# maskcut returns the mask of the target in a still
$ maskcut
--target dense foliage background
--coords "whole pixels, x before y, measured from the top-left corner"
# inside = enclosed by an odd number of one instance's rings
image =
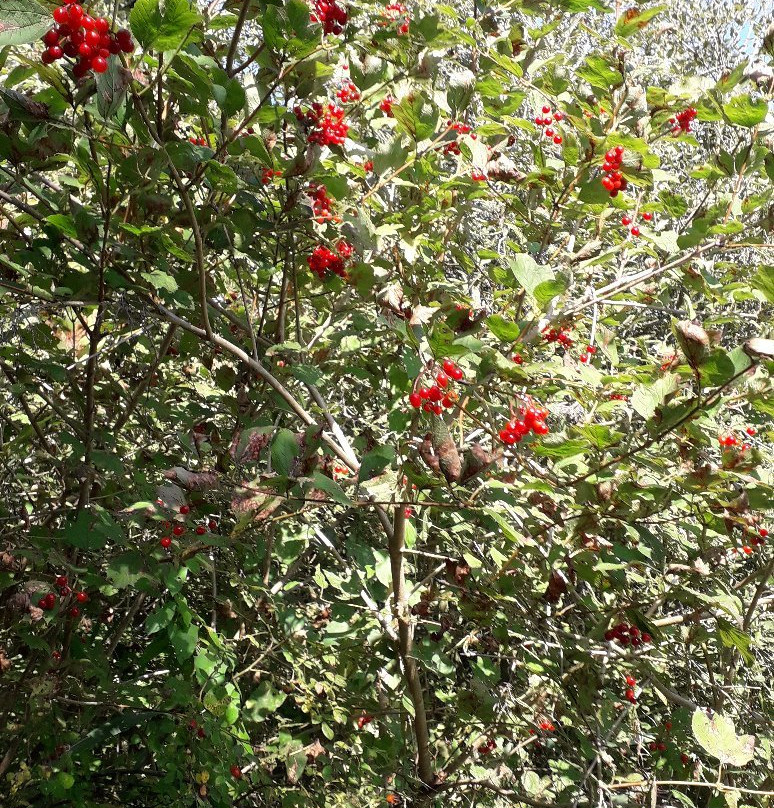
[[[0,20],[0,802],[4,806],[493,806],[763,806],[771,801],[774,652],[772,518],[774,231],[774,35],[771,2],[606,6],[599,0],[504,0],[493,4],[250,0],[104,2],[82,12],[26,0],[2,0]]]

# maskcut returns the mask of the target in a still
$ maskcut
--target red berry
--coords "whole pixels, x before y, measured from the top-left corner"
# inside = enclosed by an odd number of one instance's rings
[[[452,376],[457,366],[450,358],[444,359],[442,364],[443,370],[447,375]]]
[[[74,618],[76,618],[80,616],[80,611],[77,606],[72,606],[69,611],[69,615]]]
[[[173,527],[173,531],[172,531],[174,535],[179,537],[180,536],[185,532],[185,528],[181,525],[178,524]]]
[[[556,145],[560,145],[564,141],[563,140],[562,136],[558,134],[554,136],[553,141]]]
[[[640,235],[640,229],[636,226],[635,226],[631,228],[630,232],[633,237],[636,237]]]
[[[84,603],[88,601],[89,597],[87,593],[83,592],[79,592],[77,593],[76,594],[76,600],[80,603]]]
[[[200,525],[195,528],[195,533],[198,535],[203,535],[206,533],[206,529],[204,526]]]
[[[442,388],[446,388],[449,382],[449,378],[446,373],[442,372],[438,372],[435,378],[438,386]]]
[[[763,538],[766,538],[769,534],[768,528],[762,527],[758,530],[759,535]]]
[[[169,537],[163,537],[160,541],[160,546],[165,549],[168,549],[172,544],[172,539]]]
[[[202,738],[204,738],[206,735],[205,731],[203,727],[199,727],[197,731],[197,737]]]
[[[417,408],[421,407],[422,399],[421,395],[417,392],[413,392],[409,394],[409,402],[413,408]]]
[[[648,212],[643,212],[642,214],[642,218],[646,221],[651,221],[652,219],[652,213]]]
[[[91,67],[94,72],[99,73],[104,73],[108,68],[107,61],[105,57],[101,55],[94,57],[91,61]]]
[[[549,433],[549,427],[541,420],[534,422],[533,431],[538,435],[544,435]]]
[[[517,354],[513,356],[512,361],[520,366],[523,362],[523,358],[521,354]]]
[[[96,31],[94,30],[90,30],[85,32],[84,41],[89,45],[94,48],[100,46],[102,36]]]
[[[650,634],[646,632],[643,632],[641,636],[642,642],[646,644],[651,642],[652,638]]]
[[[632,219],[628,216],[624,215],[621,220],[621,224],[624,226],[628,226],[632,223]]]
[[[103,17],[99,17],[94,20],[94,26],[95,30],[101,34],[108,33],[110,26],[109,21]]]
[[[635,692],[632,688],[628,688],[625,692],[625,698],[632,703],[636,702]]]
[[[443,396],[440,389],[436,384],[429,390],[428,400],[432,402],[436,402],[440,401]]]
[[[230,768],[230,772],[232,776],[236,779],[242,779],[242,772],[239,766],[233,764]]]
[[[85,13],[81,21],[81,25],[84,29],[88,31],[90,30],[94,30],[95,26],[95,22],[93,18],[89,15]]]
[[[627,686],[632,687],[636,686],[636,679],[631,674],[627,675],[625,679]]]
[[[45,45],[50,47],[58,44],[60,39],[60,35],[56,29],[52,28],[44,34],[42,40]]]
[[[82,42],[78,48],[78,54],[85,59],[89,59],[89,62],[94,53],[93,48],[85,42]]]
[[[218,527],[217,522],[213,521],[215,520],[210,520],[208,523],[208,527],[210,531],[216,531]]]
[[[670,721],[666,721],[664,725],[664,727],[667,732],[671,731],[672,727],[672,722]]]
[[[545,114],[547,114],[551,112],[551,108],[549,106],[545,105],[542,108],[542,112]]]
[[[63,587],[67,585],[68,581],[67,576],[63,575],[58,575],[55,580],[55,585],[58,587]]]
[[[66,6],[60,6],[53,11],[53,18],[57,23],[62,24],[68,22],[68,11]]]
[[[750,436],[755,436],[757,433],[757,429],[751,426],[748,426],[745,431]]]
[[[545,129],[545,136],[551,139],[554,135],[554,130],[550,127],[549,127]]]
[[[181,505],[179,509],[179,513],[182,515],[187,515],[190,511],[190,507],[187,505]]]
[[[589,355],[586,353],[582,353],[579,358],[579,361],[584,364],[589,362]]]
[[[84,14],[82,6],[75,4],[70,4],[67,11],[69,24],[75,27],[80,27]]]

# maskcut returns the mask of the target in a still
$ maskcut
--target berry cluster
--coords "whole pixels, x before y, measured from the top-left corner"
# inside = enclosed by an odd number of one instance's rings
[[[542,332],[544,340],[549,343],[555,342],[559,342],[563,347],[568,348],[572,346],[573,342],[566,328],[558,328],[560,329],[546,327]]]
[[[516,411],[516,416],[511,418],[498,433],[500,440],[507,445],[512,445],[521,441],[530,431],[537,435],[548,435],[549,429],[545,421],[549,414],[548,408],[537,406],[531,397],[527,397],[519,406]]]
[[[42,39],[47,48],[41,55],[41,61],[45,64],[50,64],[66,56],[77,60],[73,66],[73,75],[77,78],[82,78],[90,72],[103,73],[107,70],[109,57],[123,52],[131,53],[135,47],[130,31],[126,29],[121,29],[115,33],[110,32],[110,22],[104,17],[94,18],[87,14],[81,5],[71,0],[67,1],[53,11],[53,18],[57,24],[46,32]]]
[[[720,447],[723,448],[739,447],[742,452],[749,450],[751,447],[750,443],[744,442],[740,443],[739,439],[735,435],[728,433],[724,435],[720,435],[718,439]],[[757,430],[753,427],[748,427],[745,432],[751,437],[757,434]]]
[[[329,272],[346,279],[348,276],[345,266],[344,259],[351,257],[353,250],[353,246],[342,240],[337,244],[337,248],[338,255],[323,245],[319,245],[315,247],[311,255],[307,257],[307,262],[311,271],[322,280]]]
[[[672,135],[676,136],[682,133],[689,133],[691,130],[691,124],[697,115],[697,110],[691,107],[677,113],[675,117],[669,119],[668,123],[673,127],[671,131]]]
[[[621,645],[625,647],[631,645],[631,647],[636,648],[652,642],[652,638],[650,634],[646,632],[642,632],[635,626],[624,623],[620,623],[605,632],[604,637],[607,642],[616,641]]]
[[[328,104],[326,109],[320,102],[314,102],[311,109],[305,112],[298,105],[294,110],[295,116],[303,125],[311,130],[308,136],[308,142],[324,146],[335,145],[342,145],[346,139],[349,127],[344,121],[344,110],[332,104]]]
[[[313,209],[315,220],[319,225],[329,220],[337,223],[341,223],[341,217],[333,214],[331,209],[333,201],[328,195],[326,187],[322,184],[309,186],[308,191],[312,198]]]
[[[383,16],[387,19],[379,23],[383,26],[387,25],[391,22],[397,23],[397,31],[398,35],[408,35],[410,19],[406,6],[400,3],[394,2],[387,4],[383,12]]]
[[[315,0],[314,5],[314,11],[310,13],[310,18],[312,22],[318,22],[322,24],[324,33],[337,35],[342,33],[348,17],[346,9],[341,6],[334,0]]]
[[[624,695],[627,700],[633,704],[637,703],[634,687],[636,686],[636,681],[635,677],[630,674],[625,676],[625,681],[627,688]]]
[[[626,227],[630,227],[630,232],[633,237],[638,237],[641,233],[639,226],[633,225],[634,217],[627,214],[622,217],[621,222],[622,226]],[[643,220],[648,222],[652,220],[652,213],[648,212],[644,212],[641,214]]]
[[[357,723],[358,729],[363,729],[363,727],[370,723],[374,720],[374,717],[364,712],[358,719]]]
[[[379,108],[385,115],[387,117],[395,117],[392,111],[392,107],[396,100],[391,96],[386,96],[380,103]]]
[[[562,135],[557,131],[552,128],[552,111],[549,106],[544,105],[541,110],[543,114],[535,117],[535,124],[541,127],[545,127],[543,132],[545,137],[552,139],[555,144],[560,145],[563,141]],[[553,114],[553,121],[559,122],[563,120],[564,116],[560,110]]]
[[[749,555],[754,552],[754,548],[760,548],[765,544],[765,540],[769,534],[768,528],[762,527],[758,529],[758,535],[751,536],[747,544],[742,545],[740,548],[731,548],[731,555],[737,555],[741,549],[742,554]]]
[[[204,147],[208,146],[208,142],[206,138],[202,137],[196,137],[191,136],[188,139],[191,144],[199,146],[204,146]]]
[[[185,533],[185,526],[179,522],[173,525],[170,521],[164,521],[161,526],[166,530],[171,529],[172,534],[177,538],[182,537]],[[213,532],[217,530],[218,526],[216,520],[210,519],[205,526],[204,524],[197,525],[194,532],[200,536],[206,534],[208,530]],[[170,536],[165,536],[160,539],[159,543],[162,548],[166,550],[170,549],[173,541]],[[190,512],[190,506],[186,505],[181,505],[178,511],[180,515],[187,516]],[[163,501],[157,500],[158,504],[163,505]]]
[[[539,723],[539,727],[542,731],[549,732],[553,732],[555,729],[555,725],[549,720],[544,720]]]
[[[475,182],[484,182],[487,178],[485,174],[482,171],[474,169],[471,174],[471,179]]]
[[[587,345],[585,350],[579,357],[579,361],[584,364],[590,363],[591,358],[597,351],[596,347],[592,345]]]
[[[282,170],[264,167],[262,168],[261,181],[263,185],[271,183],[274,178],[282,176]]]
[[[72,595],[77,603],[84,603],[90,600],[86,592],[73,592],[68,583],[68,578],[64,575],[58,575],[54,580],[55,587],[59,590],[59,594],[63,601]],[[38,602],[38,607],[45,611],[51,611],[55,608],[57,601],[57,595],[51,592],[42,597]],[[72,617],[77,618],[80,614],[79,608],[73,604],[67,613]]]
[[[484,755],[492,754],[491,753],[496,747],[496,743],[495,738],[489,737],[485,742],[478,746],[478,750],[479,754]]]
[[[619,170],[623,160],[624,149],[621,145],[609,150],[605,155],[605,160],[602,166],[603,177],[601,181],[603,186],[609,193],[611,197],[617,196],[620,190],[626,190],[627,186],[627,181],[623,176]]]
[[[450,359],[443,359],[442,368],[435,372],[432,386],[428,387],[423,384],[417,386],[423,374],[417,377],[413,391],[408,396],[410,405],[416,409],[422,408],[424,412],[431,413],[440,416],[444,408],[451,409],[458,399],[458,393],[449,387],[451,381],[460,381],[464,375],[460,367]]]
[[[609,400],[628,401],[628,395],[620,393],[611,393],[609,396]]]
[[[348,81],[337,91],[336,95],[343,104],[360,100],[361,95],[357,87],[352,81]]]

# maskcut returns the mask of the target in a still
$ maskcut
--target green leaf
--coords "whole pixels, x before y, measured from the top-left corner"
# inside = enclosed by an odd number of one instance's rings
[[[258,688],[251,693],[245,703],[245,710],[254,722],[259,722],[263,721],[275,712],[283,704],[287,697],[284,693],[275,689],[269,681],[264,680],[260,684]]]
[[[768,302],[774,302],[774,266],[760,266],[751,281],[751,286],[763,293],[764,296]]]
[[[177,282],[173,276],[160,270],[151,270],[153,271],[140,273],[141,277],[148,281],[156,290],[163,290],[171,292],[175,292],[178,288]]]
[[[280,429],[274,438],[271,445],[271,456],[272,468],[274,472],[282,476],[289,477],[293,468],[295,459],[299,451],[297,439],[294,433],[286,429]]]
[[[381,445],[368,452],[362,459],[358,475],[358,482],[361,483],[370,479],[381,473],[385,468],[391,464],[395,456],[395,449],[390,445]]]
[[[667,396],[677,391],[679,384],[679,376],[675,374],[668,374],[658,379],[655,383],[641,385],[632,393],[631,403],[634,410],[645,419],[649,420],[653,415],[656,409],[664,404]]]
[[[716,758],[722,763],[733,766],[744,766],[754,758],[755,735],[740,736],[736,735],[732,719],[720,713],[715,713],[711,719],[704,710],[698,709],[694,712],[692,719],[692,728],[694,736],[707,753]]]
[[[136,0],[130,14],[129,20],[132,33],[140,45],[146,49],[150,48],[158,35],[162,19],[159,7],[159,0]]]
[[[610,89],[620,86],[623,82],[623,78],[620,72],[616,69],[612,68],[602,56],[596,55],[590,55],[585,62],[585,66],[581,68],[577,71],[579,76],[585,79],[593,87],[602,90],[606,92]]]
[[[746,633],[737,628],[733,624],[719,616],[716,620],[718,635],[723,645],[736,648],[746,663],[750,665],[755,662],[755,658],[750,651],[751,637]]]
[[[753,101],[751,95],[740,95],[733,98],[723,105],[723,111],[727,120],[732,123],[746,127],[753,127],[761,123],[765,120],[768,107],[767,102],[763,98]]]
[[[493,335],[503,342],[511,343],[518,339],[520,332],[519,326],[511,321],[500,315],[495,314],[487,318],[487,324]]]
[[[531,295],[539,284],[545,281],[553,280],[554,274],[550,268],[538,265],[532,256],[525,254],[516,255],[509,263],[510,269],[517,280],[524,289]]]
[[[236,79],[230,78],[222,71],[217,70],[215,74],[213,88],[213,94],[216,102],[222,111],[227,115],[234,115],[240,111],[244,107],[246,100],[246,93],[240,82]]]
[[[192,624],[185,628],[175,625],[168,628],[168,633],[170,641],[179,662],[183,662],[191,657],[195,651],[198,639],[198,627]]]
[[[720,386],[733,376],[736,371],[734,363],[727,353],[721,349],[716,349],[702,362],[699,368],[702,380],[706,384],[714,386]]]
[[[108,70],[101,74],[96,74],[97,108],[101,116],[106,120],[112,118],[116,114],[123,103],[126,96],[127,89],[131,81],[131,73],[123,67],[118,59],[108,59]]]
[[[626,37],[640,29],[644,28],[648,22],[663,11],[667,9],[667,5],[661,5],[642,10],[636,7],[632,7],[622,13],[617,22],[615,30],[617,35]]]
[[[147,51],[152,48],[163,51],[175,50],[183,44],[192,28],[202,20],[200,14],[192,9],[188,0],[166,0],[162,14],[158,0],[137,0],[130,15],[131,30],[138,41]]]
[[[415,93],[412,100],[406,98],[399,104],[393,104],[392,111],[395,118],[412,137],[418,142],[425,140],[435,133],[437,126],[439,114],[437,107],[433,104],[421,93]]]
[[[533,292],[535,299],[542,310],[545,310],[550,302],[556,297],[566,291],[568,285],[566,279],[562,277],[558,277],[553,279],[544,281],[538,284],[535,288]]]
[[[332,479],[318,471],[312,473],[312,481],[313,487],[320,490],[329,495],[332,500],[344,505],[350,505],[351,501],[344,492],[342,488]]]
[[[33,0],[4,0],[0,5],[0,47],[11,45],[20,45],[34,42],[39,39],[52,24],[52,20],[50,12]]]

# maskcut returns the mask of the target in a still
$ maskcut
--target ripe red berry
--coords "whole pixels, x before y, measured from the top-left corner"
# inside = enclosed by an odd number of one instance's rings
[[[213,520],[210,520],[207,526],[210,531],[213,531],[217,530],[218,526],[217,522]]]
[[[72,606],[69,611],[69,615],[74,618],[76,618],[80,616],[80,611],[77,606]]]
[[[66,6],[60,6],[53,11],[53,18],[57,23],[62,24],[68,22],[68,10]]]
[[[42,39],[43,43],[47,46],[51,46],[59,44],[60,36],[57,29],[53,28],[47,31],[44,35]]]
[[[631,228],[630,232],[633,237],[636,237],[640,235],[640,231],[639,227],[635,226]]]
[[[670,721],[666,721],[664,725],[664,727],[667,732],[671,731],[672,727],[672,722]]]
[[[87,593],[83,592],[79,592],[77,593],[76,594],[76,600],[80,603],[84,603],[88,601],[89,597]]]
[[[242,772],[239,766],[235,765],[230,766],[230,772],[232,776],[236,779],[242,779]]]
[[[67,10],[68,20],[69,24],[75,27],[79,27],[84,16],[84,9],[78,4],[70,4]]]
[[[436,403],[440,401],[443,396],[440,389],[436,384],[429,390],[428,400]]]
[[[206,529],[203,525],[198,525],[195,529],[195,533],[198,535],[203,535],[206,533]]]
[[[628,216],[624,215],[621,220],[621,224],[624,226],[628,226],[632,223],[632,219]]]
[[[560,145],[564,141],[563,140],[562,136],[558,134],[554,136],[553,141],[556,145]]]
[[[519,365],[523,364],[523,357],[519,354],[515,354],[512,359],[513,362]]]
[[[446,388],[449,382],[449,378],[446,373],[442,372],[438,372],[435,378],[438,386],[442,388]]]
[[[452,376],[452,375],[456,368],[456,365],[450,358],[444,359],[442,364],[443,370],[447,375]]]
[[[58,575],[55,580],[55,585],[58,587],[63,587],[68,584],[68,580],[67,576],[63,575]]]
[[[625,692],[625,698],[632,703],[636,703],[636,699],[634,690],[632,688],[628,688]]]
[[[579,358],[579,361],[584,364],[589,362],[589,355],[586,353],[582,353]]]
[[[110,26],[109,21],[103,17],[99,17],[94,20],[94,26],[95,30],[101,34],[105,34],[108,33]]]
[[[202,738],[204,738],[206,735],[205,731],[203,727],[199,727],[197,731],[197,737]]]
[[[106,72],[108,66],[107,61],[105,57],[101,55],[94,57],[91,61],[91,66],[92,70],[96,73],[102,73]]]
[[[768,537],[769,533],[768,529],[764,527],[760,527],[758,531],[760,537],[764,538]]]
[[[95,30],[86,31],[84,38],[85,43],[93,47],[99,47],[101,43],[101,35]]]
[[[646,632],[643,632],[641,636],[642,642],[646,644],[651,642],[652,638],[650,634]]]
[[[648,212],[643,212],[642,215],[643,220],[647,221],[651,221],[652,219],[652,213]]]
[[[547,105],[544,105],[542,108],[542,112],[545,114],[547,114],[551,112],[551,108]]]
[[[172,543],[172,539],[169,537],[163,537],[160,541],[159,543],[162,548],[167,549],[171,547]]]
[[[190,507],[187,505],[181,505],[179,509],[179,513],[182,515],[187,515],[190,511]]]
[[[626,676],[625,681],[628,687],[634,687],[636,684],[636,679],[630,674]]]
[[[409,394],[409,402],[412,407],[417,408],[421,407],[422,399],[421,395],[417,392],[413,392]]]
[[[180,536],[185,532],[185,528],[181,525],[178,524],[173,527],[173,531],[172,531],[174,535],[179,537]]]
[[[748,426],[745,431],[750,436],[755,436],[757,433],[757,429],[751,426]]]
[[[545,136],[549,138],[551,138],[554,136],[554,132],[553,128],[549,127],[545,129]]]

